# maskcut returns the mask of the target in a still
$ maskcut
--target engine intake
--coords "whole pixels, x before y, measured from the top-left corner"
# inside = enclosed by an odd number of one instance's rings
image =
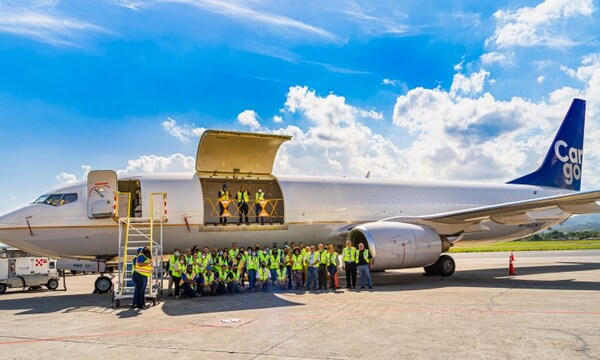
[[[347,240],[352,241],[353,245],[358,248],[358,243],[363,243],[370,252],[373,259],[374,270],[380,270],[419,267],[430,265],[437,261],[441,253],[447,251],[451,245],[446,238],[442,239],[435,230],[426,226],[405,223],[387,222],[374,222],[360,225],[352,229],[347,236]]]

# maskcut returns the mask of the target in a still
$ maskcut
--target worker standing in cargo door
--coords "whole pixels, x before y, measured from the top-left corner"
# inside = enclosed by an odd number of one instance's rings
[[[238,203],[239,213],[239,223],[240,225],[244,219],[246,224],[249,224],[249,219],[248,215],[249,207],[249,192],[244,188],[246,187],[242,185],[237,193],[236,198]]]
[[[356,262],[356,248],[352,246],[352,242],[349,240],[346,241],[346,247],[342,250],[342,255],[344,263],[343,268],[346,274],[346,289],[356,288],[357,267]]]
[[[218,193],[219,208],[220,208],[219,216],[219,220],[220,224],[226,225],[227,221],[227,216],[224,216],[224,215],[226,208],[223,204],[225,201],[228,205],[229,197],[229,195],[228,186],[226,182],[225,184],[223,184],[222,188]]]
[[[145,304],[145,291],[148,280],[151,276],[152,272],[152,266],[151,253],[149,248],[147,245],[137,257],[136,256],[132,278],[135,284],[134,293],[132,304],[132,308],[144,309],[147,308]]]
[[[264,223],[265,216],[261,216],[262,210],[263,212],[263,207],[260,203],[265,200],[265,193],[263,192],[261,187],[259,187],[257,192],[255,194],[255,207],[256,223],[258,223],[260,217],[261,224],[265,224]]]

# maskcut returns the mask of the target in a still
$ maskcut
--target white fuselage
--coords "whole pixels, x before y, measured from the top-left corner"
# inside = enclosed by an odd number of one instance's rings
[[[204,226],[204,198],[216,198],[216,194],[203,194],[198,174],[160,174],[131,177],[140,181],[143,195],[153,192],[166,192],[168,199],[168,221],[163,227],[165,254],[176,248],[185,249],[193,246],[228,247],[235,241],[241,247],[289,242],[312,244],[326,242],[341,245],[349,227],[390,217],[429,215],[464,209],[560,194],[564,190],[525,185],[409,182],[392,180],[359,179],[323,177],[277,176],[284,202],[285,226],[253,225],[214,227]],[[78,193],[78,201],[58,207],[43,204],[32,204],[0,217],[0,242],[37,254],[55,257],[112,257],[118,253],[118,225],[113,219],[91,219],[87,217],[86,186],[85,181],[62,187],[53,191]],[[555,210],[544,212],[535,223],[523,225],[500,225],[489,221],[484,223],[491,230],[465,235],[462,241],[506,241],[522,237],[547,228],[568,218],[570,214]],[[149,213],[148,200],[142,203],[144,217]],[[184,221],[184,215],[188,220],[188,226]],[[529,215],[536,219],[535,213]]]

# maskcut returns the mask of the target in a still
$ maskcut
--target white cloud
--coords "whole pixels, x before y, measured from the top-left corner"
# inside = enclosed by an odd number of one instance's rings
[[[77,176],[74,174],[65,172],[61,172],[60,174],[56,176],[57,181],[62,184],[67,184],[72,183],[77,181]]]
[[[395,87],[399,85],[399,82],[396,80],[385,78],[384,78],[381,83],[384,85],[387,85]]]
[[[483,88],[486,78],[488,78],[490,74],[487,70],[481,69],[480,71],[473,73],[468,77],[461,73],[456,73],[453,78],[453,82],[451,86],[450,93],[454,96],[462,94],[462,95],[469,96],[476,95],[482,92]],[[461,67],[457,68],[461,70]]]
[[[538,76],[536,80],[539,84],[542,84],[545,80],[545,76]]]
[[[561,47],[575,45],[573,41],[564,35],[564,31],[558,30],[558,25],[572,17],[579,16],[590,16],[594,11],[593,0],[546,0],[535,7],[524,7],[513,10],[499,10],[493,14],[499,25],[492,36],[486,40],[486,45],[494,44],[500,48],[516,46],[540,46]]]
[[[330,41],[337,42],[338,40],[337,36],[326,30],[288,17],[254,9],[246,5],[249,2],[242,2],[227,0],[159,0],[160,2],[169,3],[177,3],[186,4],[202,10],[218,14],[240,20],[247,23],[255,23],[273,28],[279,30],[280,35],[282,30],[287,30],[289,34],[301,33],[303,36],[310,35]]]
[[[350,3],[347,9],[343,10],[343,13],[349,16],[349,18],[361,26],[362,31],[366,34],[371,35],[384,35],[405,36],[409,34],[417,32],[419,28],[415,26],[408,25],[398,22],[399,14],[393,14],[396,16],[390,17],[374,16],[369,14],[356,3]]]
[[[186,172],[195,171],[195,166],[196,162],[193,157],[184,155],[179,153],[176,153],[168,156],[148,155],[143,155],[136,159],[129,160],[126,168],[117,171],[118,175],[123,175],[139,173],[171,172]]]
[[[274,116],[273,117],[273,122],[276,123],[281,123],[283,122],[283,118],[281,116],[277,115],[276,115]]]
[[[240,113],[239,113],[237,117],[237,121],[242,125],[249,126],[252,130],[256,130],[260,128],[260,124],[257,119],[257,113],[253,110],[246,110]]]
[[[510,52],[511,53],[501,52],[488,52],[490,53],[485,53],[480,57],[482,64],[490,64],[497,63],[502,66],[508,66],[514,64],[514,53]]]
[[[175,137],[181,141],[186,142],[193,138],[199,138],[206,129],[202,127],[198,127],[194,124],[190,124],[178,125],[177,121],[167,116],[167,119],[161,123],[162,128],[166,131],[171,135]]]
[[[66,17],[54,9],[56,2],[52,1],[24,1],[22,2],[0,2],[0,32],[7,33],[28,38],[55,46],[80,46],[81,41],[86,34],[92,32],[108,32],[100,26],[91,23],[72,18]]]

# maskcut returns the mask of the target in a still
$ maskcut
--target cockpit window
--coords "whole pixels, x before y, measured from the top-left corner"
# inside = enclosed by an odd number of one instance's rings
[[[70,193],[68,194],[48,194],[40,196],[34,203],[38,203],[43,204],[54,206],[60,206],[68,204],[77,201],[77,193]]]

